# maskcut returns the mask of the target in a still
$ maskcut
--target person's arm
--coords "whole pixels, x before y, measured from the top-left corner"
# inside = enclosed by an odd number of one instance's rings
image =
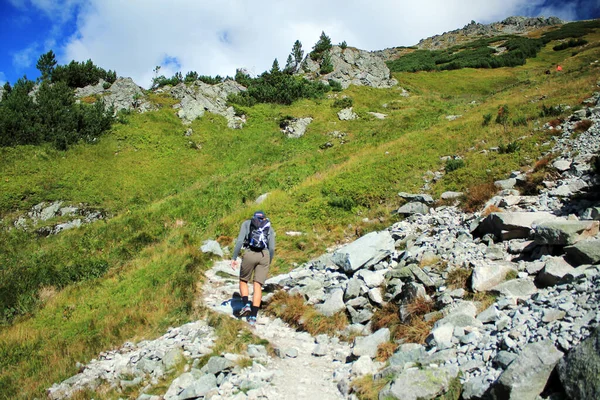
[[[271,230],[271,234],[269,234],[269,240],[268,247],[270,255],[270,259],[272,263],[272,261],[274,256],[275,246],[275,237],[276,235],[274,230],[272,228]]]
[[[236,260],[247,236],[249,232],[249,229],[250,221],[248,220],[242,223],[234,249],[233,253],[232,260]]]

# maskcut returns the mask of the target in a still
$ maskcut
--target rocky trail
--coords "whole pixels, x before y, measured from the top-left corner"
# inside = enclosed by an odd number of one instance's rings
[[[278,357],[266,357],[264,366],[273,373],[270,387],[266,388],[261,392],[262,398],[273,399],[342,399],[343,397],[337,388],[333,378],[335,369],[341,365],[350,352],[349,345],[335,340],[330,340],[325,334],[316,339],[306,332],[299,332],[290,327],[279,319],[274,319],[261,313],[258,318],[257,323],[252,329],[254,334],[268,341],[276,350]],[[231,296],[235,293],[239,296],[237,276],[238,272],[230,268],[229,261],[217,263],[214,268],[207,272],[203,293],[204,304],[215,311],[232,316],[243,307],[241,298]]]
[[[564,122],[551,142],[540,144],[548,149],[546,163],[554,178],[544,181],[537,195],[522,195],[517,189],[528,182],[528,172],[516,171],[506,180],[494,182],[499,191],[484,207],[486,212],[467,213],[454,206],[433,206],[434,199],[426,194],[399,193],[406,203],[396,211],[407,217],[382,231],[368,234],[266,282],[269,287],[300,295],[325,317],[344,311],[351,323],[340,335],[356,337],[350,344],[322,335],[315,338],[261,313],[253,332],[276,348],[274,357],[263,345],[249,345],[246,353],[213,355],[205,365],[200,360],[211,354],[216,332],[203,320],[172,328],[159,339],[126,344],[117,350],[104,352],[74,376],[51,387],[48,392],[51,399],[69,398],[80,389],[96,390],[101,384],[122,393],[131,387],[140,387],[138,400],[235,399],[358,399],[352,391],[352,380],[365,375],[387,382],[378,397],[409,400],[438,398],[459,381],[462,399],[600,399],[600,329],[600,222],[599,175],[592,165],[600,149],[600,92],[596,94]],[[432,326],[423,345],[396,339],[397,349],[385,364],[375,361],[379,345],[393,341],[391,327],[374,328],[371,317],[386,304],[397,305],[402,322],[410,323],[407,307],[420,298],[434,307],[423,319]],[[239,297],[231,297],[238,291],[237,274],[225,259],[206,272],[201,302],[215,311],[232,316],[242,305]],[[152,388],[176,366],[184,363],[184,372],[174,379],[165,393],[153,394]],[[453,286],[452,276],[468,277],[457,287]],[[238,361],[249,357],[253,365],[243,368]],[[458,194],[445,192],[441,197],[449,202]],[[577,131],[584,120],[589,129]],[[486,306],[476,295],[489,299]],[[548,125],[542,129],[557,129]]]

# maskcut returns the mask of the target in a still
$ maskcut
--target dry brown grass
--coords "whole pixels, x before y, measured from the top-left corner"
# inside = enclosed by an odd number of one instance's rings
[[[462,205],[463,209],[468,212],[475,212],[490,199],[495,195],[498,189],[493,182],[488,182],[482,184],[473,186],[469,189]]]
[[[594,123],[590,120],[586,119],[577,122],[574,127],[574,132],[577,133],[582,133],[587,131],[593,124]]]
[[[466,300],[470,300],[478,304],[477,309],[478,307],[478,313],[486,309],[492,305],[497,299],[497,295],[492,294],[487,292],[477,292],[475,293],[469,293],[465,298]]]
[[[426,339],[430,332],[434,322],[433,321],[427,322],[421,317],[416,318],[412,318],[408,324],[403,324],[398,326],[394,333],[394,339],[399,340],[403,340],[404,342],[413,343],[424,344]]]
[[[398,347],[398,344],[393,342],[386,342],[384,343],[383,343],[378,346],[376,360],[379,361],[384,362],[388,360],[394,353]]]
[[[305,304],[304,299],[301,295],[289,295],[286,291],[277,291],[266,310],[269,313],[280,318],[284,321],[313,335],[323,334],[336,335],[348,325],[348,320],[344,311],[340,312],[330,317],[325,316],[317,312],[312,306]]]
[[[374,380],[372,375],[366,375],[356,379],[351,384],[353,392],[358,398],[360,400],[379,400],[379,393],[390,381],[393,375],[389,377],[377,380]]]
[[[556,128],[558,126],[563,125],[561,124],[565,121],[561,118],[557,118],[548,122],[548,123],[551,127]]]
[[[421,317],[433,311],[434,309],[434,301],[430,300],[423,297],[418,297],[410,303],[406,305],[406,309],[407,313],[410,318]]]
[[[83,97],[79,100],[83,103],[89,104],[93,104],[97,101],[97,97],[95,96],[86,96],[84,97]]]
[[[401,323],[398,305],[391,303],[387,303],[381,308],[376,310],[371,318],[372,330],[376,331],[382,328],[387,327],[391,330],[397,326]]]
[[[496,212],[502,212],[503,210],[495,205],[492,204],[492,205],[487,206],[483,211],[481,215],[484,216],[484,217]]]
[[[472,272],[470,270],[463,268],[455,268],[449,272],[446,281],[448,287],[452,289],[456,289],[461,288],[466,289],[468,280],[470,277]]]

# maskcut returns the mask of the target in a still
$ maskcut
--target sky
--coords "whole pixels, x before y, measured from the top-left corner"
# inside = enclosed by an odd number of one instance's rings
[[[170,78],[175,72],[197,71],[200,75],[233,76],[237,68],[244,68],[254,75],[269,69],[275,57],[283,66],[295,41],[299,39],[306,54],[310,51],[323,30],[335,45],[344,41],[350,46],[366,50],[379,50],[390,47],[414,45],[424,38],[461,28],[472,20],[485,24],[502,20],[509,16],[555,16],[570,21],[600,17],[600,0],[423,0],[415,2],[411,0],[191,0],[0,0],[0,84],[6,81],[13,83],[25,75],[31,80],[40,76],[35,66],[40,55],[53,49],[59,64],[91,59],[95,64],[107,70],[115,70],[119,76],[130,77],[141,86],[149,87],[158,65],[162,74]]]

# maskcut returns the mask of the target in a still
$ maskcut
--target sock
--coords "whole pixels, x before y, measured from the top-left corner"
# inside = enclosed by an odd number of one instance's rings
[[[259,307],[252,305],[251,308],[251,316],[256,317],[260,307]]]
[[[242,296],[242,301],[244,305],[248,304],[249,303],[248,296]]]

